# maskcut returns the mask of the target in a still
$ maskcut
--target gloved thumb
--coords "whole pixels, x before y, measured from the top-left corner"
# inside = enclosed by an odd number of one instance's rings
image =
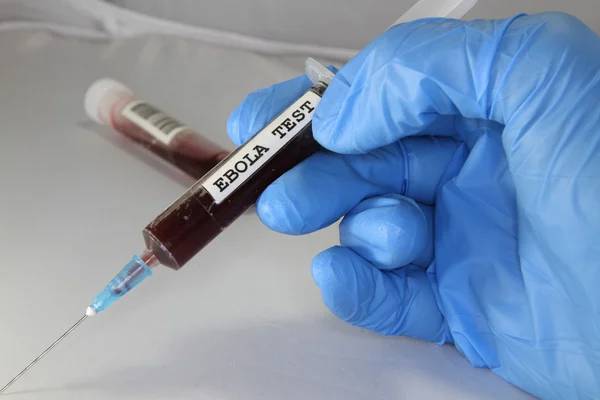
[[[393,27],[376,39],[338,72],[325,94],[315,114],[313,124],[315,139],[324,147],[335,152],[349,154],[365,153],[411,135],[436,133],[427,130],[443,116],[461,116],[469,118],[493,120],[507,126],[502,137],[508,155],[519,145],[525,128],[533,140],[544,141],[546,149],[556,149],[561,135],[547,136],[547,127],[560,124],[550,109],[573,114],[585,121],[590,109],[581,109],[580,104],[596,104],[594,92],[587,90],[600,68],[600,41],[595,33],[576,18],[561,13],[546,13],[494,21],[478,20],[469,22],[444,19],[419,20]],[[452,119],[442,118],[447,123],[452,127]],[[451,129],[441,129],[446,134],[452,134]],[[530,157],[526,149],[521,156]]]

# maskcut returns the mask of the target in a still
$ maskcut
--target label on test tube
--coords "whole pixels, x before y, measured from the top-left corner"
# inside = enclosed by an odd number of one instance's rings
[[[314,110],[322,98],[310,90],[300,98],[269,124],[228,157],[221,166],[213,170],[203,180],[202,185],[218,204],[222,202],[264,165],[267,161],[275,155],[312,121]]]
[[[175,137],[179,133],[189,128],[178,121],[174,119],[148,103],[141,101],[134,101],[125,106],[121,115],[144,130],[162,143],[168,145]]]

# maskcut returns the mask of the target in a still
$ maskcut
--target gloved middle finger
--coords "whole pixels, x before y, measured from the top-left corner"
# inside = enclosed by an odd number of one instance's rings
[[[281,233],[294,234],[304,234],[313,232],[331,225],[352,210],[358,203],[367,198],[389,193],[403,194],[423,204],[433,204],[439,181],[458,147],[458,143],[448,138],[419,137],[411,138],[375,150],[368,154],[352,155],[342,155],[326,152],[316,154],[283,175],[266,189],[257,201],[256,207],[259,218],[270,228]]]

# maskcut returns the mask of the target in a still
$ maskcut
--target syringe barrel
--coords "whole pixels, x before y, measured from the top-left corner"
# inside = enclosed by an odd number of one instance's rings
[[[137,98],[131,90],[123,84],[112,79],[104,78],[96,81],[88,89],[85,96],[85,109],[88,116],[97,123],[109,126],[140,145],[164,161],[175,167],[190,177],[192,182],[201,178],[217,164],[229,154],[229,152],[172,117],[149,102]]]
[[[312,116],[327,86],[325,82],[318,82],[302,96],[248,141],[233,152],[196,183],[146,227],[143,232],[147,247],[155,254],[161,264],[177,270],[183,266],[227,227],[253,205],[264,190],[279,177],[305,159],[322,149],[312,136]]]

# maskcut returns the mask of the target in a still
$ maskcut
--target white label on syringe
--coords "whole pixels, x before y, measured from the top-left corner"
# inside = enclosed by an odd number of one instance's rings
[[[212,171],[203,179],[202,184],[205,189],[213,198],[217,204],[221,203],[254,174],[263,165],[274,156],[289,142],[312,121],[313,113],[321,98],[310,90],[288,108],[235,152],[228,157],[224,164]]]
[[[143,101],[134,101],[125,106],[121,113],[123,117],[135,124],[161,142],[167,146],[177,134],[188,128],[178,121],[174,119],[155,107]]]

